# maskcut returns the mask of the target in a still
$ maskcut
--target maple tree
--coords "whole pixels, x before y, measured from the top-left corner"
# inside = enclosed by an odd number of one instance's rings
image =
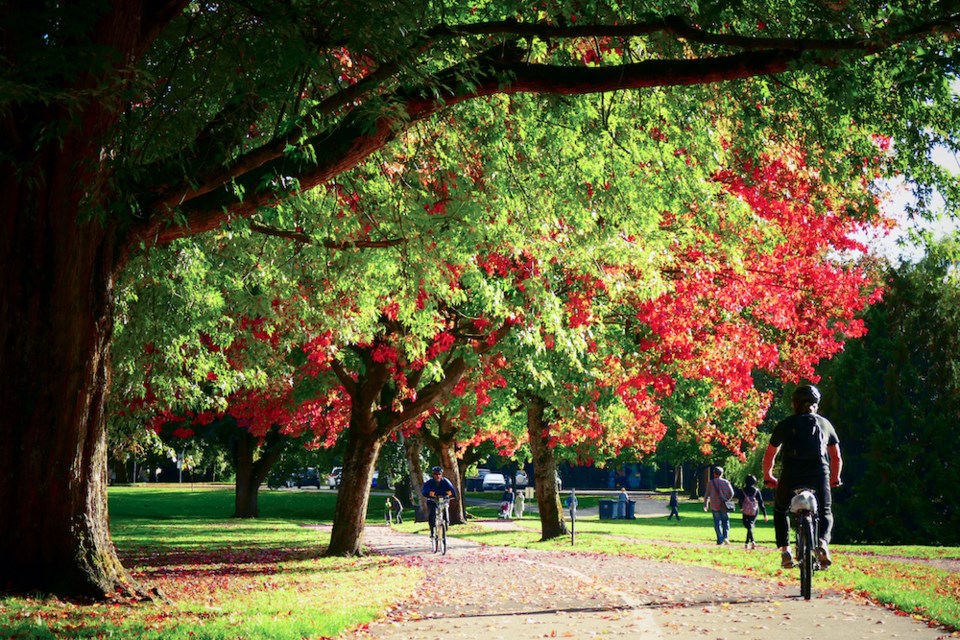
[[[253,215],[298,191],[326,183],[382,147],[413,123],[480,96],[525,92],[570,94],[670,86],[683,88],[662,97],[668,103],[713,104],[744,125],[737,132],[745,148],[762,145],[767,124],[784,129],[784,135],[835,150],[834,161],[820,168],[844,176],[851,131],[864,126],[892,135],[897,154],[890,171],[904,170],[955,199],[957,186],[934,171],[926,153],[936,143],[952,144],[956,119],[950,89],[957,17],[947,5],[921,9],[897,3],[852,7],[802,3],[788,10],[761,2],[718,3],[706,9],[679,3],[648,8],[600,4],[589,14],[561,5],[446,7],[370,11],[364,3],[197,3],[184,0],[113,0],[83,11],[62,3],[14,4],[3,8],[3,95],[0,112],[4,234],[0,235],[0,339],[6,356],[0,365],[6,384],[1,394],[0,509],[9,525],[0,536],[0,551],[14,560],[0,568],[0,583],[15,589],[100,597],[131,584],[111,547],[107,526],[105,413],[116,278],[132,253]]]

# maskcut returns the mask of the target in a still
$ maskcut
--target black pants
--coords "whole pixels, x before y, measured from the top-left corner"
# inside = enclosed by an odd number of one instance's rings
[[[755,543],[754,534],[754,529],[757,516],[756,514],[754,515],[743,515],[742,518],[743,525],[746,530],[746,535],[745,544]]]
[[[832,514],[832,497],[829,481],[829,468],[825,465],[806,466],[785,468],[779,480],[775,495],[774,516],[776,543],[778,547],[787,547],[789,543],[789,506],[797,488],[808,488],[814,490],[817,498],[819,521],[819,536],[826,544],[830,541],[834,522]]]

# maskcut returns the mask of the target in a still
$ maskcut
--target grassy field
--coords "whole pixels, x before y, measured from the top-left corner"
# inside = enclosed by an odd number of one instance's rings
[[[328,491],[261,491],[261,517],[255,520],[232,520],[233,492],[228,488],[185,487],[115,487],[110,492],[111,530],[122,559],[135,578],[166,596],[169,603],[140,605],[106,604],[83,606],[50,598],[0,597],[0,638],[136,638],[193,639],[334,637],[344,629],[370,622],[409,592],[423,577],[421,570],[391,558],[334,559],[321,557],[329,536],[318,524],[331,522],[336,494]],[[759,524],[757,539],[762,549],[743,550],[743,530],[736,515],[732,520],[732,546],[718,547],[713,543],[712,519],[695,503],[681,505],[682,520],[667,522],[666,517],[604,522],[595,517],[578,519],[575,552],[634,555],[657,560],[703,565],[762,579],[797,581],[796,573],[781,571],[773,543],[772,522]],[[960,629],[960,575],[921,562],[960,559],[960,549],[924,547],[835,547],[835,567],[815,575],[816,586],[833,588],[893,605],[906,613]],[[493,531],[478,523],[453,528],[451,533],[487,544],[570,550],[570,538],[539,543],[539,521],[529,517],[521,522],[522,531]],[[382,499],[374,496],[367,516],[372,523],[383,521]],[[471,513],[480,518],[496,518],[496,507],[470,507]],[[425,523],[414,523],[409,510],[403,531],[426,533]],[[591,505],[591,496],[583,496],[580,505]]]
[[[49,598],[0,598],[0,637],[11,638],[292,639],[333,637],[346,628],[368,623],[409,592],[409,587],[421,579],[422,571],[389,558],[371,557],[356,559],[325,558],[321,555],[330,535],[309,525],[332,521],[336,493],[324,491],[261,491],[259,519],[237,521],[230,518],[233,506],[233,490],[219,488],[117,487],[110,490],[111,529],[118,551],[134,577],[150,588],[157,589],[170,600],[170,605],[80,605]],[[383,518],[379,502],[371,497],[370,518]],[[360,603],[356,594],[366,594]]]

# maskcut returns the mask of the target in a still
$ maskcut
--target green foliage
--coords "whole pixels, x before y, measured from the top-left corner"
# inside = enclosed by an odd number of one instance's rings
[[[867,313],[868,336],[849,345],[847,350],[823,369],[826,393],[821,411],[837,425],[845,463],[844,480],[850,489],[837,492],[838,534],[842,539],[888,543],[957,544],[960,534],[960,507],[955,496],[960,477],[955,455],[960,449],[960,434],[956,427],[960,409],[960,370],[955,359],[960,351],[960,287],[957,246],[955,239],[929,246],[927,256],[917,264],[903,264],[891,270],[889,288],[884,300]]]

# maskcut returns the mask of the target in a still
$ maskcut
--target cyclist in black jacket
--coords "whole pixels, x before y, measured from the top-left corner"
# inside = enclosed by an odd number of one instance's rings
[[[816,551],[821,567],[825,568],[832,564],[828,549],[833,525],[831,487],[839,486],[842,461],[837,434],[832,424],[825,418],[816,414],[821,395],[814,385],[802,385],[794,392],[792,400],[795,414],[776,424],[763,459],[764,485],[776,488],[774,507],[774,519],[776,543],[780,550],[782,568],[792,568],[795,563],[789,547],[789,532],[788,509],[796,488],[805,487],[815,491],[818,503],[820,540]],[[777,453],[781,454],[781,475],[779,479],[772,474]]]
[[[428,514],[427,513],[431,536],[433,535],[434,517],[437,506],[435,499],[438,497],[444,496],[452,498],[456,498],[456,490],[453,484],[443,476],[443,469],[439,466],[432,467],[432,477],[424,483],[421,494],[427,498],[432,498],[427,500]]]

